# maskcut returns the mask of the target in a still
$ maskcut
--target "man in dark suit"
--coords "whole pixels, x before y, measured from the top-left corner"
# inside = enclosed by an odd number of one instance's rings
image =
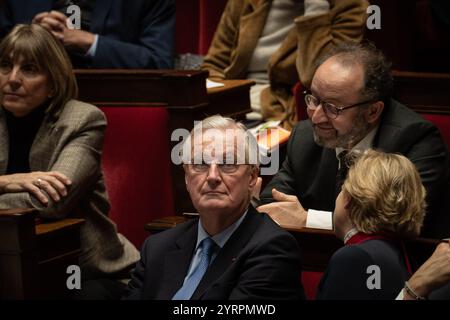
[[[427,192],[427,214],[421,236],[439,238],[447,236],[450,228],[450,159],[448,149],[436,127],[411,110],[390,98],[393,84],[390,67],[382,53],[371,44],[346,44],[338,47],[319,64],[312,81],[311,90],[305,97],[308,109],[309,120],[301,122],[293,129],[288,146],[287,157],[278,173],[263,191],[261,197],[263,203],[270,203],[259,207],[257,210],[269,213],[273,219],[282,224],[332,229],[331,213],[334,209],[335,198],[340,189],[339,182],[345,178],[347,167],[345,161],[338,160],[348,152],[360,152],[372,147],[386,152],[403,154],[415,164]]]
[[[38,1],[24,0],[6,0],[0,7],[0,36],[4,36],[16,23],[38,23],[44,26],[60,39],[70,54],[75,68],[139,68],[156,69],[163,68],[167,69],[173,67],[175,16],[175,6],[173,0],[140,0],[128,1],[98,0],[94,1],[82,0],[42,0]],[[66,10],[72,5],[77,5],[81,11],[81,29],[68,28],[66,17],[72,15]]]
[[[287,232],[283,230],[266,215],[258,213],[250,204],[250,197],[258,177],[258,164],[250,160],[255,158],[257,148],[251,147],[244,127],[227,118],[215,116],[203,120],[201,124],[196,126],[187,141],[183,153],[186,185],[194,205],[198,211],[199,218],[180,225],[173,229],[149,237],[145,242],[141,251],[141,259],[138,263],[129,284],[126,299],[221,300],[234,299],[298,299],[304,297],[300,279],[300,265],[299,250],[295,239]],[[245,145],[244,154],[240,153],[240,148]]]

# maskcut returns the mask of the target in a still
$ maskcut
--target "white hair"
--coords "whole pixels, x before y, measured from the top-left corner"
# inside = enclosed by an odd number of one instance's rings
[[[237,122],[231,118],[218,115],[214,115],[206,118],[203,120],[195,124],[189,135],[184,142],[181,152],[182,152],[183,163],[187,164],[192,161],[191,155],[192,147],[192,138],[197,135],[201,137],[208,130],[213,133],[214,130],[219,130],[223,131],[236,129],[243,133],[244,143],[243,155],[239,152],[242,145],[237,145],[237,159],[242,159],[243,163],[252,165],[258,167],[259,165],[259,154],[257,142],[255,138],[242,123]]]

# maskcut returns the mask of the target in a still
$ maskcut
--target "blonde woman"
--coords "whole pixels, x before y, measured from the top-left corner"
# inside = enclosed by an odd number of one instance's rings
[[[390,154],[369,150],[360,157],[349,170],[348,175],[336,200],[336,205],[333,218],[335,235],[344,241],[345,245],[333,255],[319,286],[317,299],[395,299],[410,274],[409,262],[403,246],[402,240],[418,236],[424,219],[426,193],[416,168],[406,157],[396,154]]]

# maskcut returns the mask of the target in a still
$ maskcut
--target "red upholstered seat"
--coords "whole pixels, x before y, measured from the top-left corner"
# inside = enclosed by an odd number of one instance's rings
[[[437,126],[440,131],[441,134],[448,147],[450,148],[450,115],[438,114],[422,114],[423,117]]]
[[[301,276],[306,298],[309,300],[315,300],[319,283],[323,275],[323,272],[303,271]]]
[[[192,53],[206,55],[218,24],[227,1],[228,0],[176,0],[176,52],[180,54],[185,53]]]
[[[129,240],[139,248],[149,233],[143,229],[145,224],[157,218],[174,214],[171,181],[171,169],[168,124],[168,115],[165,107],[112,107],[100,107],[107,117],[108,125],[105,136],[104,149],[102,162],[106,184],[111,204],[110,218],[117,224],[119,232],[126,236]]]

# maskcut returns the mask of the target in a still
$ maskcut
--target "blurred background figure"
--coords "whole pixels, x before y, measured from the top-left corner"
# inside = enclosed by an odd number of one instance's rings
[[[338,43],[352,41],[358,42],[362,39],[365,25],[367,2],[363,0],[264,0],[259,1],[243,0],[230,0],[227,4],[207,55],[204,60],[203,69],[208,70],[212,79],[253,79],[257,84],[251,88],[251,104],[254,112],[248,115],[249,120],[280,120],[285,122],[285,127],[291,127],[297,120],[295,104],[292,89],[299,79],[304,86],[309,86],[313,75],[316,59]]]
[[[175,5],[173,0],[136,0],[132,1],[100,0],[93,1],[83,0],[46,0],[42,1],[22,0],[6,0],[0,7],[0,36],[2,37],[18,23],[36,23],[42,25],[60,40],[69,53],[75,68],[125,68],[168,69],[173,67],[174,51],[175,13]],[[68,8],[73,5],[77,5],[80,9],[80,18],[81,29],[74,29],[72,19],[67,19],[72,13]]]

